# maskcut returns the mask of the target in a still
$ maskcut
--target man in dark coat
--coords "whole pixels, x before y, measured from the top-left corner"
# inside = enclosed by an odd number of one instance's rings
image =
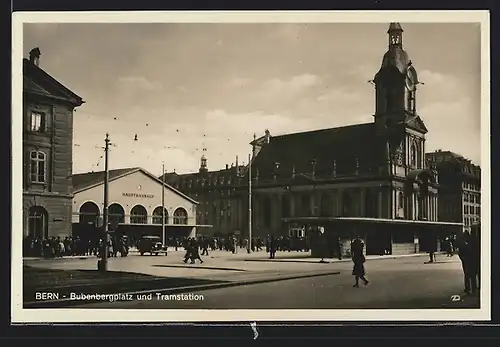
[[[277,240],[271,234],[269,241],[269,247],[270,259],[274,259],[275,257],[276,252],[277,248]]]
[[[187,262],[187,259],[189,259],[191,260],[191,264],[195,264],[196,260],[199,260],[201,264],[203,261],[200,256],[199,251],[199,245],[196,239],[193,238],[190,244],[189,251],[188,250],[189,254],[188,257],[189,258],[185,258],[184,262]]]
[[[364,251],[364,243],[359,236],[352,242],[351,249],[352,259],[354,264],[352,274],[355,278],[355,283],[352,287],[359,288],[359,279],[363,280],[366,286],[369,282],[365,277],[365,271],[364,264],[365,260]]]
[[[475,241],[473,236],[466,232],[463,236],[459,244],[459,256],[461,260],[464,277],[464,293],[469,294],[474,294],[477,289],[477,277],[479,265],[476,248],[477,244]]]

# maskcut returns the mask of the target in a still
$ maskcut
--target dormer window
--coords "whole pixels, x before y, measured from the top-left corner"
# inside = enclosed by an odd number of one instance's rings
[[[44,113],[32,111],[30,117],[30,131],[34,132],[38,132],[42,133],[45,132],[45,126],[46,124],[45,119],[45,115]]]

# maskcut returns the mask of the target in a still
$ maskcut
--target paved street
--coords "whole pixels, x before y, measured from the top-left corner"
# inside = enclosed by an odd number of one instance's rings
[[[364,309],[387,308],[447,308],[456,307],[463,308],[478,304],[478,298],[467,298],[461,302],[451,302],[450,296],[463,293],[461,265],[458,257],[448,258],[441,256],[436,264],[425,264],[427,257],[417,257],[382,260],[371,260],[366,263],[367,274],[371,282],[367,287],[352,288],[353,278],[351,274],[352,263],[347,262],[324,264],[308,264],[327,267],[340,271],[339,275],[334,275],[299,279],[268,283],[200,291],[192,294],[202,294],[204,300],[188,301],[157,300],[91,304],[79,306],[81,308],[111,308],[154,309],[163,308],[252,309],[276,309],[285,308],[292,309],[333,308],[346,309],[353,308]],[[301,264],[291,263],[292,267]]]
[[[261,261],[267,258],[266,252],[256,252],[249,255],[245,252],[233,253],[222,251],[214,251],[207,257],[202,257],[205,263],[192,265],[183,263],[184,251],[171,251],[168,256],[145,256],[133,255],[123,258],[119,257],[109,259],[109,271],[120,271],[133,272],[157,276],[197,278],[216,280],[236,280],[246,278],[251,274],[264,273],[292,273],[325,269],[325,264],[318,264],[319,259],[303,259],[308,254],[281,252],[278,257],[288,261],[278,262]],[[74,270],[95,270],[97,266],[97,258],[80,258],[42,260],[24,260],[24,265],[51,269]],[[294,256],[297,262],[290,262]]]

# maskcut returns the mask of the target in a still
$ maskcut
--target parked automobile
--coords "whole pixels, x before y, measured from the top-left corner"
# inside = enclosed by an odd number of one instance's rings
[[[139,240],[138,245],[138,250],[141,256],[145,254],[145,253],[149,253],[152,255],[158,255],[161,251],[162,253],[162,243],[160,237],[156,236],[144,236]]]

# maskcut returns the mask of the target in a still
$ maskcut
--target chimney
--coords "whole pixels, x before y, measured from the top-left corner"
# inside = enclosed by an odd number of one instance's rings
[[[226,170],[230,169],[229,168],[228,164],[226,164]]]
[[[314,179],[316,172],[316,163],[317,163],[315,159],[311,161],[312,167],[312,176]]]
[[[270,136],[271,138],[270,132],[267,128],[265,131],[265,142],[267,145],[270,141]]]
[[[37,66],[39,66],[39,61],[41,54],[40,50],[37,46],[36,48],[33,48],[29,53],[29,58],[30,62]]]

